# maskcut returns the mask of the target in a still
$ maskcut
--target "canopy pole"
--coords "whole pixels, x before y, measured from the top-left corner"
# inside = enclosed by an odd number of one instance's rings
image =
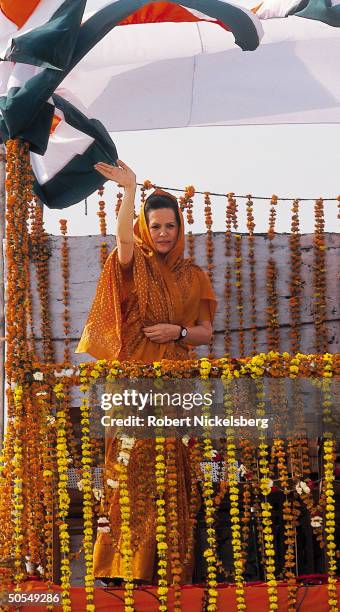
[[[6,170],[6,150],[4,145],[0,143],[0,448],[2,445],[4,430],[5,406],[5,289],[4,266],[4,245],[5,233],[6,211],[6,190],[5,186]]]

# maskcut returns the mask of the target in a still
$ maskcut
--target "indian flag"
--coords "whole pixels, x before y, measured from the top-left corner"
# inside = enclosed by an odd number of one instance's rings
[[[3,139],[19,137],[29,141],[37,192],[48,206],[62,208],[83,199],[104,181],[92,168],[97,159],[114,163],[117,153],[108,132],[124,131],[191,126],[334,122],[340,122],[340,85],[337,77],[340,40],[338,32],[339,6],[336,0],[241,0],[236,4],[221,0],[193,0],[166,2],[149,2],[141,0],[97,0],[94,11],[89,11],[86,0],[44,0],[36,1],[0,0],[0,37],[3,61],[0,65],[0,133]]]

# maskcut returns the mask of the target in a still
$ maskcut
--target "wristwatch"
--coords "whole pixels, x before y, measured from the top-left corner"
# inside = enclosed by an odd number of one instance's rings
[[[175,340],[180,340],[185,338],[187,336],[188,332],[187,328],[182,326],[181,327],[180,333],[177,339]]]

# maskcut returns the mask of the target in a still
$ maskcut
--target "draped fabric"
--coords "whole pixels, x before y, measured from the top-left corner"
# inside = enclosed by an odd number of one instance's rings
[[[204,271],[184,258],[184,220],[180,211],[181,224],[176,244],[163,259],[158,255],[148,229],[143,204],[134,228],[135,241],[133,263],[131,271],[124,269],[119,262],[117,248],[109,255],[100,278],[91,310],[76,352],[81,353],[86,352],[99,359],[118,359],[141,360],[148,362],[165,358],[185,358],[188,353],[188,346],[183,343],[173,342],[158,344],[148,339],[142,331],[142,327],[159,323],[177,324],[189,327],[194,325],[199,320],[213,320],[216,308],[216,299],[208,277]]]
[[[123,267],[119,262],[117,248],[111,253],[102,272],[93,304],[80,342],[76,352],[87,352],[98,358],[140,360],[146,363],[165,358],[182,360],[188,357],[188,344],[176,341],[160,344],[149,340],[142,332],[143,326],[161,323],[179,324],[190,327],[203,320],[213,321],[216,307],[216,299],[208,277],[199,267],[184,259],[184,220],[180,211],[180,226],[176,243],[163,260],[158,254],[150,234],[143,206],[134,227],[134,243],[133,265]],[[131,512],[130,524],[132,537],[132,570],[134,578],[149,582],[153,581],[156,551],[155,528],[155,440],[136,440],[131,451],[128,467],[128,482]],[[120,449],[120,437],[108,435],[106,441],[106,460],[104,474],[104,498],[102,502],[102,517],[108,521],[110,532],[99,529],[94,551],[94,573],[96,577],[124,577],[119,496],[119,488],[110,488],[109,482],[119,482],[119,466],[116,459]],[[178,551],[182,568],[181,582],[190,582],[192,573],[192,556],[191,552],[193,515],[199,510],[191,501],[198,499],[195,490],[196,484],[191,479],[188,451],[181,440],[176,440],[166,446],[165,460],[169,468],[175,466],[177,481],[177,497]],[[166,489],[165,498],[169,503],[169,493]],[[171,566],[167,577],[171,582]]]

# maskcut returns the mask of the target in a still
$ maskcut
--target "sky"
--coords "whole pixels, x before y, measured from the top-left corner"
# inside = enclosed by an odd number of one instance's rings
[[[183,189],[186,185],[193,184],[198,191],[227,193],[232,191],[236,194],[269,197],[274,193],[281,197],[315,198],[320,197],[337,197],[340,193],[339,169],[340,165],[340,125],[325,125],[235,126],[184,128],[116,133],[111,135],[117,147],[119,157],[135,171],[138,183],[148,179],[159,186]],[[45,229],[51,234],[59,234],[59,218],[67,219],[69,235],[91,235],[99,232],[98,205],[98,195],[89,196],[86,217],[84,202],[61,211],[44,208]],[[109,234],[115,231],[115,219],[114,208],[116,189],[115,182],[106,182],[105,196]],[[266,232],[268,225],[269,202],[254,202],[255,232]],[[313,201],[300,204],[301,233],[314,232]],[[214,225],[213,231],[224,231],[225,198],[214,197],[212,201]],[[339,222],[337,218],[337,202],[325,202],[325,231],[339,232]],[[288,232],[290,228],[291,207],[289,202],[278,203],[277,232]],[[201,199],[197,196],[194,209],[194,231],[204,232],[204,217],[200,203]],[[246,200],[239,200],[240,231],[246,231],[244,213]]]

